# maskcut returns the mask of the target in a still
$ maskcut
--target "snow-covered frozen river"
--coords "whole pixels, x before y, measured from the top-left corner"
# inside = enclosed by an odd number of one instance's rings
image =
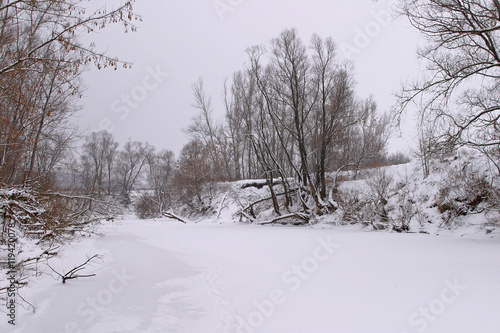
[[[447,235],[402,234],[366,232],[358,227],[309,228],[305,227],[280,227],[234,224],[184,224],[163,220],[153,222],[130,219],[104,225],[102,230],[107,236],[87,238],[67,248],[57,268],[68,271],[88,256],[99,252],[103,259],[85,271],[97,273],[95,277],[71,280],[64,284],[47,276],[21,293],[37,307],[35,313],[19,309],[16,331],[5,320],[0,323],[0,332],[45,333],[98,333],[121,332],[154,333],[175,332],[198,333],[216,332],[329,333],[363,333],[464,332],[499,333],[500,327],[500,242],[496,239]]]

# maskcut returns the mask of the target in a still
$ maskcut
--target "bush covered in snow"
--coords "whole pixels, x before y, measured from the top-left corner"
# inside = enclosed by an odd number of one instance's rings
[[[465,217],[474,214],[491,213],[499,208],[499,189],[495,185],[495,179],[483,168],[481,168],[481,163],[474,163],[470,160],[466,160],[451,164],[441,183],[441,186],[435,204],[442,217],[443,225],[449,227],[463,223]]]
[[[430,226],[438,228],[452,228],[477,224],[483,227],[489,225],[498,226],[499,190],[499,175],[492,171],[486,158],[482,155],[469,150],[461,150],[455,155],[448,158],[432,160],[432,172],[429,177],[423,177],[419,166],[411,163],[398,167],[393,166],[372,171],[360,180],[343,182],[336,196],[341,212],[337,217],[337,223],[350,223],[357,220],[371,226],[375,229],[386,229],[398,231],[425,230]]]
[[[98,213],[103,210],[110,211],[103,207],[104,203],[100,203],[91,198],[75,196],[52,192],[41,193],[27,187],[0,188],[0,222],[2,226],[0,236],[0,274],[4,275],[7,271],[15,273],[15,281],[0,280],[0,298],[4,298],[8,286],[14,284],[17,289],[27,284],[32,277],[40,274],[40,267],[46,265],[44,261],[57,255],[62,245],[80,235],[85,235],[93,231],[93,227],[103,216]]]
[[[6,238],[5,232],[7,224],[12,223],[22,236],[35,239],[40,243],[45,241],[50,242],[57,241],[68,236],[85,230],[86,226],[96,221],[90,214],[90,207],[92,204],[93,199],[82,197],[77,197],[51,192],[42,194],[27,188],[0,189],[0,210],[3,228],[0,242],[5,244]]]

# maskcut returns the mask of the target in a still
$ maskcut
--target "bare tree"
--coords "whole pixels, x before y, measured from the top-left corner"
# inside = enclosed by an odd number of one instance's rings
[[[231,156],[229,144],[225,129],[223,125],[218,123],[213,119],[212,112],[212,106],[211,97],[207,96],[204,87],[203,79],[201,78],[192,86],[194,99],[194,107],[200,110],[200,113],[193,118],[193,123],[187,128],[187,133],[204,143],[208,148],[209,156],[214,167],[212,178],[214,180],[233,180],[231,169]]]
[[[124,146],[121,151],[118,152],[115,170],[117,181],[120,187],[124,204],[130,204],[130,194],[142,174],[143,168],[147,161],[147,156],[152,152],[152,147],[147,143],[129,140]]]
[[[335,45],[331,37],[323,41],[318,35],[313,35],[311,45],[313,52],[313,72],[315,79],[318,92],[318,108],[316,115],[312,133],[312,144],[319,148],[315,152],[316,186],[319,190],[321,198],[326,198],[326,166],[329,146],[332,144],[334,133],[335,119],[338,115],[329,104],[335,82],[336,67],[335,60]]]
[[[353,150],[354,156],[354,165],[357,170],[363,164],[367,166],[371,166],[382,160],[386,154],[385,148],[390,135],[390,119],[388,114],[378,115],[376,104],[372,98],[370,98],[360,104],[359,116],[361,121],[359,122],[360,135],[353,140],[358,143]]]
[[[270,67],[268,69],[274,80],[270,85],[276,99],[284,105],[284,111],[291,112],[291,124],[286,124],[282,123],[287,131],[293,136],[297,145],[300,162],[298,178],[300,183],[305,186],[311,185],[312,196],[316,198],[316,190],[312,184],[310,170],[307,147],[307,138],[309,134],[307,124],[312,111],[313,104],[310,97],[314,103],[316,98],[315,92],[308,82],[309,77],[309,63],[307,55],[306,48],[300,39],[296,30],[292,29],[283,31],[280,36],[272,40],[272,54]],[[283,117],[277,118],[283,120]]]
[[[207,207],[209,203],[205,199],[210,200],[210,194],[206,195],[207,190],[210,192],[211,182],[211,174],[213,171],[209,156],[209,148],[202,142],[196,139],[191,139],[183,148],[177,163],[177,167],[175,171],[174,182],[175,187],[178,198],[181,204],[187,205],[191,211],[197,213],[203,212]]]
[[[439,123],[426,121],[425,119],[421,119],[418,125],[418,144],[417,148],[413,151],[413,155],[419,160],[421,165],[424,178],[428,177],[431,172],[431,160],[435,158],[439,153],[439,138],[435,135],[440,132]]]
[[[104,131],[94,132],[87,136],[82,148],[83,152],[82,157],[82,162],[83,170],[82,174],[83,178],[83,183],[86,189],[86,193],[92,195],[99,195],[104,193],[111,194],[113,171],[114,164],[118,146],[119,145],[114,139],[111,133]]]
[[[0,100],[2,119],[0,123],[2,144],[1,150],[0,177],[5,184],[18,184],[33,179],[43,182],[49,175],[51,170],[46,167],[54,167],[60,159],[64,151],[63,147],[68,147],[74,133],[68,121],[77,109],[75,90],[79,88],[78,75],[68,75],[62,79],[62,72],[68,70],[67,64],[60,63],[57,68],[48,68],[41,66],[40,73],[28,71],[17,72],[0,75]],[[41,148],[52,146],[49,159],[48,152],[44,152]],[[1,87],[6,88],[8,91],[1,91]],[[41,169],[40,161],[45,169]]]
[[[253,149],[251,137],[254,128],[256,113],[256,107],[258,96],[255,80],[245,71],[238,71],[233,76],[232,85],[230,89],[226,85],[224,91],[224,99],[226,110],[226,121],[229,135],[231,142],[231,147],[233,155],[233,161],[235,170],[234,175],[237,180],[243,178],[250,179],[258,177],[259,173],[259,167],[252,153]]]
[[[274,178],[279,177],[284,188],[285,206],[288,209],[293,203],[290,195],[291,191],[291,185],[289,182],[289,177],[294,176],[300,177],[300,170],[296,167],[293,157],[296,143],[287,127],[290,123],[290,119],[284,110],[284,106],[282,102],[277,99],[274,94],[272,73],[269,66],[264,67],[261,61],[261,57],[267,52],[263,46],[255,46],[247,50],[250,60],[250,64],[247,70],[248,74],[256,84],[259,96],[256,100],[255,107],[254,124],[250,135],[253,151],[265,177],[271,196],[275,213],[281,216],[278,200],[275,193],[274,186]]]
[[[340,65],[335,58],[335,43],[329,38],[323,41],[319,36],[314,35],[310,46],[313,51],[312,80],[318,91],[318,97],[316,109],[313,118],[311,138],[312,153],[314,157],[314,165],[316,186],[319,190],[320,199],[324,200],[327,196],[327,169],[331,168],[333,163],[339,163],[338,158],[334,152],[335,148],[341,145],[347,145],[349,137],[345,135],[348,129],[360,121],[361,117],[353,117],[356,105],[354,91],[354,81],[352,75],[352,67],[349,63]],[[337,161],[332,161],[336,157]]]
[[[147,175],[148,182],[154,191],[154,196],[157,213],[162,214],[171,203],[172,201],[172,196],[173,180],[175,168],[175,157],[173,151],[163,151],[156,153],[152,151],[146,157],[148,166]]]

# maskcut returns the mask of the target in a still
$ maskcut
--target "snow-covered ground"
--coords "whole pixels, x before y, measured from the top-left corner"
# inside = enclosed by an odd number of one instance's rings
[[[367,333],[462,332],[499,333],[500,329],[500,245],[498,237],[483,235],[461,237],[459,233],[443,233],[439,235],[366,232],[358,226],[341,227],[321,226],[309,227],[263,226],[234,223],[211,223],[183,224],[169,220],[143,221],[130,218],[117,222],[107,222],[100,229],[107,236],[86,238],[65,248],[64,255],[51,264],[56,270],[66,271],[81,263],[88,255],[101,254],[103,259],[81,273],[96,273],[95,277],[70,280],[64,284],[46,275],[21,291],[22,296],[36,306],[36,313],[18,307],[15,328],[8,324],[5,316],[0,325],[0,332],[38,333],[179,332],[195,333],[220,332],[270,332],[274,333],[311,332]]]

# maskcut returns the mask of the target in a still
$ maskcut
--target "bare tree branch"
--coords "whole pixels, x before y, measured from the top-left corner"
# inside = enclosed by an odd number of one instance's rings
[[[93,260],[100,257],[97,253],[94,256],[88,257],[86,261],[67,272],[62,274],[53,269],[47,262],[47,266],[62,279],[62,283],[65,284],[67,280],[69,280],[79,278],[91,277],[97,275],[95,274],[77,274],[79,271],[84,270],[86,265],[90,263]]]

